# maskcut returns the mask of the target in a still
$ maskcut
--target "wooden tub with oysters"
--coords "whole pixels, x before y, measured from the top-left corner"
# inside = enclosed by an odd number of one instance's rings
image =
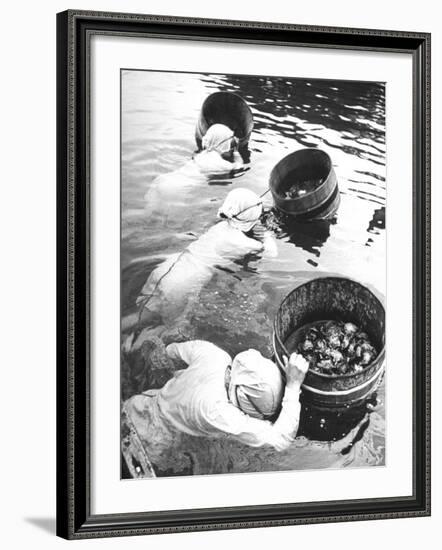
[[[282,301],[274,320],[273,344],[276,360],[282,370],[283,366],[282,356],[296,352],[302,354],[309,363],[309,370],[302,386],[304,398],[314,405],[327,408],[344,408],[361,404],[378,388],[384,371],[385,357],[385,310],[379,299],[365,286],[351,279],[340,277],[321,277],[302,284],[289,293]]]

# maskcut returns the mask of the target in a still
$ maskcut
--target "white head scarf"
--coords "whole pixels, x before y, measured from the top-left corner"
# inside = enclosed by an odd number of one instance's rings
[[[266,419],[273,417],[280,407],[284,392],[284,385],[282,375],[275,363],[263,357],[257,350],[251,349],[240,353],[234,358],[231,369],[228,391],[230,401],[245,413],[255,418]]]
[[[252,229],[254,225],[258,222],[262,214],[262,203],[260,197],[252,191],[242,188],[238,188],[229,192],[222,206],[218,211],[218,216],[226,218],[232,226],[246,233]]]
[[[221,154],[229,152],[231,148],[231,140],[234,136],[234,132],[228,127],[222,124],[215,124],[210,126],[206,133],[202,139],[202,148],[208,152],[215,151]]]

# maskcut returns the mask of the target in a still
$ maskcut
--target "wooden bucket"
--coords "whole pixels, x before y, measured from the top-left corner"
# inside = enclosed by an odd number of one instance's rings
[[[209,127],[218,123],[229,127],[234,133],[239,142],[239,149],[246,149],[253,129],[253,116],[250,108],[244,99],[238,95],[230,92],[215,92],[206,98],[202,106],[199,118],[196,126],[195,137],[198,148],[201,149],[201,142]]]
[[[329,219],[335,215],[340,203],[340,197],[337,179],[329,155],[320,149],[314,148],[304,148],[288,155],[278,162],[271,172],[269,184],[275,204],[278,209],[291,216],[306,220],[322,220]],[[294,184],[298,184],[304,195],[291,198],[286,194]],[[310,185],[303,190],[302,183],[309,181],[322,182],[315,186]]]
[[[367,288],[358,282],[343,277],[324,277],[312,280],[297,287],[285,297],[280,306],[274,320],[273,343],[276,360],[280,367],[283,368],[282,355],[289,355],[285,345],[289,337],[303,326],[322,320],[336,320],[354,323],[367,333],[378,352],[377,357],[360,372],[337,375],[325,374],[309,370],[302,386],[304,397],[313,404],[324,407],[342,407],[359,404],[370,396],[378,387],[383,375],[385,359],[385,310],[378,298]]]

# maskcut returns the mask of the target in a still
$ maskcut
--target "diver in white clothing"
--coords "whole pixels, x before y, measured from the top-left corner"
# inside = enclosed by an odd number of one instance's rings
[[[237,141],[232,130],[223,124],[213,124],[207,131],[202,140],[202,151],[198,153],[181,167],[169,173],[158,176],[152,183],[145,195],[145,212],[148,217],[154,220],[157,226],[173,228],[176,224],[178,229],[183,230],[183,216],[186,212],[186,207],[190,190],[201,184],[206,185],[209,178],[216,176],[226,176],[245,167],[241,157],[237,150]]]
[[[263,357],[258,351],[251,349],[240,353],[232,360],[228,353],[208,342],[195,340],[187,342],[170,344],[165,350],[170,359],[183,361],[188,367],[179,371],[159,390],[150,390],[130,398],[124,403],[123,410],[137,433],[150,458],[154,463],[159,462],[169,453],[173,453],[173,446],[179,445],[179,434],[184,433],[200,437],[229,437],[251,447],[271,446],[278,451],[283,451],[293,443],[298,430],[300,411],[300,388],[308,369],[308,363],[301,355],[293,353],[288,360],[285,356],[285,382],[279,368],[270,360]]]
[[[263,208],[261,198],[249,189],[237,188],[230,192],[218,212],[218,216],[221,220],[188,246],[183,252],[174,254],[154,269],[149,276],[136,302],[139,307],[139,312],[128,316],[122,322],[123,333],[149,326],[173,326],[183,319],[203,288],[213,277],[216,267],[227,267],[234,261],[242,258],[251,253],[261,254],[273,258],[277,253],[276,241],[270,232],[265,231],[260,222]]]

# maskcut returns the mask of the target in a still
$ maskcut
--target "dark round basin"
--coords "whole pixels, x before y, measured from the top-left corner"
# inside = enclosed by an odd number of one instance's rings
[[[282,356],[291,354],[285,345],[292,335],[302,327],[321,320],[332,320],[352,322],[366,332],[378,352],[377,357],[360,372],[334,375],[309,370],[303,384],[304,396],[316,405],[328,407],[341,407],[356,404],[367,398],[378,386],[383,374],[385,358],[385,311],[381,302],[367,287],[353,280],[341,277],[323,277],[312,280],[297,287],[284,298],[275,317],[273,341],[275,356],[279,366],[283,368]]]
[[[275,204],[283,212],[297,218],[307,220],[322,220],[329,219],[335,215],[340,203],[340,195],[336,176],[329,155],[320,149],[314,148],[306,148],[291,153],[278,162],[271,172],[269,184]]]
[[[248,144],[253,127],[253,116],[250,108],[244,99],[235,93],[227,92],[215,92],[206,98],[202,106],[199,118],[196,126],[195,137],[198,147],[201,148],[201,141],[210,126],[217,123],[223,124],[231,128],[239,142],[239,149],[246,148]]]

